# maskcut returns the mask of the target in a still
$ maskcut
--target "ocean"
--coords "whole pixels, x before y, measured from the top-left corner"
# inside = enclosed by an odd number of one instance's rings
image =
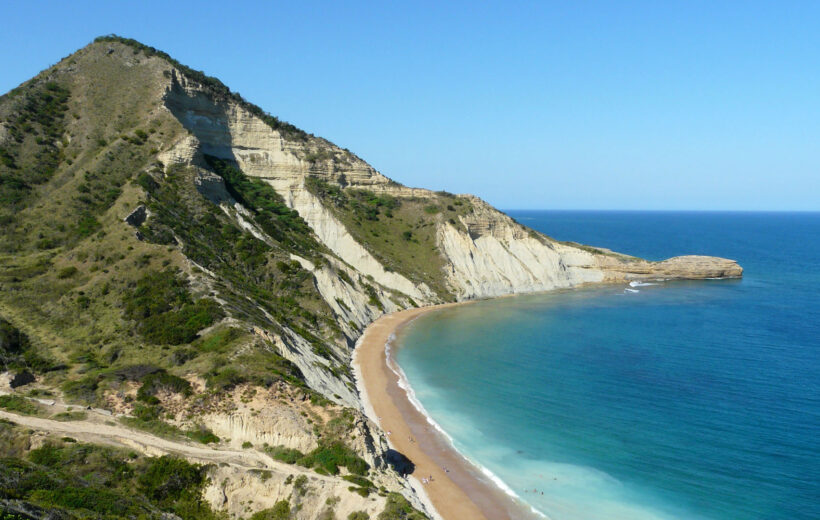
[[[446,432],[457,449],[526,503],[552,520],[734,519],[820,519],[820,213],[599,212],[507,211],[520,222],[559,240],[571,240],[656,260],[683,254],[705,254],[735,259],[745,268],[744,279],[596,287],[490,300],[430,313],[409,324],[395,341],[394,355],[426,412]]]

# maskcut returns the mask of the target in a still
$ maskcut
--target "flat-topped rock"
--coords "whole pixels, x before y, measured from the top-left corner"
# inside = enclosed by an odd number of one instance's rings
[[[669,279],[699,279],[738,278],[742,277],[743,269],[736,261],[719,257],[695,255],[685,255],[671,258],[663,261],[653,262],[637,259],[606,262],[603,267],[609,281],[628,280]]]

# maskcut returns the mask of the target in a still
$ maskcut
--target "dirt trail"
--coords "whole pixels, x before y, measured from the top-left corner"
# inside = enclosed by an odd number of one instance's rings
[[[0,410],[0,418],[11,421],[18,425],[46,432],[69,436],[83,442],[109,445],[133,449],[151,456],[173,454],[181,456],[193,462],[204,463],[222,463],[249,470],[255,469],[270,470],[295,474],[306,474],[312,479],[334,482],[338,479],[320,475],[301,467],[282,463],[261,452],[254,450],[235,450],[194,444],[182,441],[167,439],[117,424],[108,424],[94,420],[70,421],[65,422],[31,416],[20,415]]]

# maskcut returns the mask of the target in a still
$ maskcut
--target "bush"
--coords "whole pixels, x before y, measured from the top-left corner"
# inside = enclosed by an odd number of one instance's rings
[[[291,509],[289,501],[285,500],[282,500],[275,503],[274,507],[259,511],[251,516],[249,520],[289,520],[294,517],[291,514]]]
[[[168,455],[157,458],[151,459],[138,480],[141,490],[149,497],[161,503],[181,498],[184,494],[203,485],[205,481],[204,472],[202,466],[189,463],[184,460]]]
[[[62,386],[62,390],[68,398],[86,403],[91,403],[95,402],[97,397],[96,392],[99,386],[98,379],[93,376],[86,376],[78,380],[66,381]]]
[[[247,381],[247,378],[234,367],[226,367],[221,370],[212,373],[207,376],[207,384],[209,388],[221,391],[228,390]]]
[[[164,518],[173,516],[186,520],[214,520],[224,518],[215,514],[200,498],[206,479],[202,467],[172,457],[144,458],[133,452],[129,453],[117,449],[80,443],[74,439],[65,437],[62,442],[46,444],[29,452],[28,461],[10,458],[0,458],[0,497],[19,499],[39,508],[51,509],[50,513],[61,518]],[[13,427],[22,436],[28,437],[24,430]]]
[[[427,517],[419,511],[413,508],[411,504],[400,494],[396,493],[390,493],[387,498],[384,510],[378,515],[377,520],[426,520]]]
[[[307,495],[308,490],[307,485],[308,481],[307,477],[304,475],[299,475],[294,481],[293,486],[295,491],[301,496]]]
[[[269,446],[264,449],[270,456],[276,460],[289,464],[295,464],[304,457],[304,454],[300,451],[296,449],[287,448],[283,446]]]
[[[339,472],[339,466],[345,467],[352,473],[359,475],[366,475],[369,469],[369,465],[354,452],[339,441],[324,445],[321,445],[296,462],[300,465],[310,468],[322,469],[331,475],[337,475]]]
[[[214,434],[211,430],[201,425],[199,425],[192,430],[186,433],[188,437],[196,441],[204,444],[217,443],[220,441],[220,438]]]
[[[0,395],[0,408],[10,411],[25,415],[39,415],[40,410],[34,403],[23,397],[16,395]]]
[[[57,278],[62,279],[73,277],[79,270],[74,266],[69,266],[59,270],[57,274]]]
[[[137,321],[137,329],[151,343],[176,345],[190,342],[194,340],[198,331],[211,325],[224,315],[219,305],[213,300],[206,298],[193,302],[187,288],[187,283],[180,279],[171,271],[151,272],[138,280],[134,292],[123,297],[125,318]]]
[[[61,412],[53,416],[52,419],[60,421],[81,421],[87,419],[87,414],[83,411],[73,411],[71,412]]]
[[[192,395],[192,387],[188,381],[177,376],[168,373],[164,371],[155,372],[148,375],[143,379],[143,383],[137,392],[137,398],[142,401],[149,402],[149,398],[154,397],[161,390],[163,390],[188,396]]]
[[[364,511],[355,511],[357,512],[353,512],[348,515],[347,520],[370,520],[370,516]]]

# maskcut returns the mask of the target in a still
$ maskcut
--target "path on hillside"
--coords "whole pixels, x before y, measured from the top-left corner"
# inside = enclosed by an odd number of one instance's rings
[[[107,424],[91,420],[71,421],[66,422],[32,416],[20,415],[0,410],[0,418],[8,420],[18,425],[46,432],[69,436],[83,442],[109,445],[134,449],[150,456],[173,454],[181,456],[191,461],[201,463],[223,463],[249,470],[272,470],[287,474],[305,474],[314,479],[336,482],[337,480],[294,465],[289,465],[275,460],[266,454],[253,449],[239,450],[201,445],[164,438],[117,424]]]

